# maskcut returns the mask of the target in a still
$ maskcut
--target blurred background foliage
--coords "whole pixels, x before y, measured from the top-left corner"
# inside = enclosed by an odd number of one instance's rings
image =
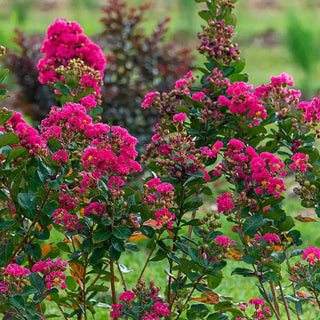
[[[318,90],[320,74],[318,61],[319,51],[313,49],[318,49],[320,41],[318,35],[320,30],[319,11],[319,0],[239,0],[237,6],[238,26],[237,24],[238,39],[247,62],[246,70],[250,75],[251,80],[255,85],[268,81],[269,77],[284,71],[293,75],[298,87],[302,87],[308,78],[306,74],[313,75],[312,83],[307,90],[314,93]],[[103,15],[100,9],[106,2],[106,0],[0,0],[0,40],[3,45],[12,45],[13,29],[17,27],[24,30],[27,34],[36,33],[43,34],[47,27],[57,17],[76,20],[83,26],[85,33],[90,35],[102,32],[103,28],[99,20]],[[198,5],[192,0],[149,0],[153,9],[146,15],[145,28],[150,31],[154,26],[155,17],[165,17],[170,15],[171,19],[168,37],[174,37],[175,41],[194,48],[196,40],[195,35],[202,20],[197,15]],[[143,5],[148,0],[125,0],[131,6]]]

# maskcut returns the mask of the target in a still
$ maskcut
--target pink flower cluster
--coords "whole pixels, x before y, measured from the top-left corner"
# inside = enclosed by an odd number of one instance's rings
[[[100,87],[103,77],[103,71],[106,65],[106,61],[100,47],[89,40],[87,36],[83,34],[83,31],[79,24],[75,22],[69,22],[63,19],[61,20],[57,19],[47,30],[47,37],[41,49],[41,53],[46,55],[38,62],[38,68],[40,75],[38,80],[42,83],[51,83],[65,81],[64,77],[56,70],[60,67],[67,67],[73,59],[80,59],[84,64],[82,72],[84,72],[80,80],[80,86],[87,88],[93,88],[96,96],[100,98]],[[87,96],[86,99],[83,103],[87,104],[89,108],[96,105],[93,100],[89,103]],[[85,70],[90,70],[90,72],[85,73]],[[89,99],[95,98],[92,95]]]
[[[173,121],[176,122],[184,122],[182,121],[186,120],[187,116],[185,113],[177,113],[179,114],[175,114],[173,117]]]
[[[199,102],[204,99],[205,99],[206,95],[202,92],[201,91],[194,93],[191,97],[191,99]]]
[[[301,95],[301,92],[297,90],[289,88],[294,86],[294,82],[292,76],[285,74],[287,73],[283,73],[279,76],[271,77],[269,85],[264,84],[256,88],[254,92],[257,97],[261,99],[266,103],[269,104],[270,102],[274,104],[278,112],[279,110],[279,106],[284,103],[289,105],[289,107],[293,106],[298,103]]]
[[[238,114],[244,117],[249,119],[253,119],[252,124],[251,123],[248,125],[259,125],[259,120],[264,120],[267,116],[266,111],[262,103],[256,95],[248,90],[253,90],[253,86],[248,84],[244,82],[236,82],[231,84],[226,91],[230,98],[229,99],[224,96],[219,96],[218,101],[221,107],[227,106],[232,114]]]
[[[43,138],[48,139],[54,138],[59,140],[69,145],[71,141],[78,133],[83,133],[87,126],[92,124],[92,118],[86,114],[86,108],[80,104],[68,102],[64,106],[63,108],[53,107],[50,112],[46,119],[42,120],[41,125],[42,126],[41,133]]]
[[[37,130],[26,124],[25,120],[22,119],[22,115],[14,110],[14,114],[4,126],[5,127],[0,129],[4,134],[6,131],[11,132],[13,131],[20,139],[19,146],[23,147],[27,149],[30,155],[35,154],[35,155],[40,154],[46,151],[46,140],[39,136],[39,134]]]
[[[151,92],[145,95],[145,99],[142,104],[141,107],[145,109],[150,107],[153,104],[154,100],[158,95],[158,93],[156,92]]]
[[[263,240],[268,244],[270,245],[274,245],[276,243],[280,243],[280,242],[279,238],[277,234],[266,233],[263,237]],[[262,238],[260,235],[256,234],[254,236],[259,242]]]
[[[52,160],[55,161],[60,165],[62,165],[66,163],[68,159],[68,155],[66,151],[64,150],[60,150],[56,152],[52,155]]]
[[[112,304],[111,306],[112,310],[110,313],[110,318],[115,319],[116,319],[120,318],[122,313],[121,312],[122,308],[123,310],[123,305],[120,303],[116,304]]]
[[[45,261],[41,261],[36,264],[32,266],[32,272],[37,272],[42,273],[45,277],[46,284],[46,288],[49,290],[56,286],[60,286],[63,290],[67,288],[67,287],[64,281],[66,279],[66,275],[62,273],[66,270],[67,263],[69,262],[63,261],[62,262],[62,258],[60,258],[55,261],[53,261],[53,260],[49,258]]]
[[[128,290],[129,291],[124,292],[119,296],[119,300],[127,303],[133,301],[135,297],[134,293],[132,291]]]
[[[304,251],[302,257],[303,260],[307,260],[310,264],[315,264],[319,262],[320,258],[320,249],[315,247],[316,248],[314,248],[310,246]]]
[[[158,227],[162,227],[165,226],[169,229],[172,229],[173,227],[175,216],[175,215],[170,212],[169,212],[167,208],[162,208],[164,209],[161,209],[155,213],[156,223]]]
[[[119,188],[125,183],[121,176],[125,176],[131,173],[141,171],[141,167],[135,159],[137,155],[135,148],[138,141],[134,137],[129,134],[127,130],[117,126],[111,127],[111,136],[103,135],[93,141],[91,146],[86,149],[85,150],[82,157],[83,166],[90,171],[92,171],[95,178],[99,178],[103,175],[109,174],[109,179],[108,186],[111,192],[115,194],[119,193]]]
[[[215,240],[216,240],[216,245],[220,245],[225,248],[230,248],[232,246],[236,246],[236,242],[234,240],[230,240],[230,238],[229,237],[221,236],[217,236]]]
[[[91,202],[84,210],[84,214],[85,216],[90,215],[96,215],[97,217],[101,217],[109,215],[107,214],[105,205],[101,204],[97,202]]]
[[[26,268],[24,268],[17,264],[9,264],[5,269],[5,275],[16,277],[23,277],[30,274],[30,270]]]
[[[78,217],[77,215],[69,214],[67,210],[63,209],[60,208],[55,210],[52,215],[52,218],[54,218],[54,223],[60,225],[62,225],[69,231],[81,230],[81,226],[79,224]]]
[[[286,172],[284,169],[285,164],[278,158],[268,152],[262,152],[259,156],[254,149],[249,146],[245,148],[244,143],[236,139],[232,139],[228,144],[229,149],[224,154],[224,162],[219,164],[215,169],[214,175],[222,175],[222,173],[231,174],[234,179],[241,179],[244,183],[247,191],[254,190],[257,195],[271,195],[277,198],[279,198],[281,194],[285,189],[284,183],[282,179],[277,178],[277,175],[285,176]],[[229,198],[228,197],[221,198],[221,203],[220,207],[222,211],[223,203],[227,203],[227,208],[231,208],[231,203],[223,198]]]
[[[186,95],[190,94],[190,90],[191,84],[194,80],[193,72],[191,71],[190,71],[183,77],[185,78],[178,79],[175,83],[175,89],[179,90],[179,93],[183,95],[185,94]]]
[[[259,308],[261,307],[259,306],[263,306],[265,304],[263,300],[264,299],[255,298],[249,300],[249,304],[250,304],[254,305],[256,310],[256,314],[258,318],[256,319],[263,319],[271,317],[270,307]]]
[[[171,203],[174,198],[174,188],[171,184],[166,182],[162,182],[159,178],[154,178],[146,182],[143,193],[143,201],[149,204],[152,209],[156,210],[155,215],[156,220],[153,221],[157,229],[165,226],[169,229],[172,229],[174,223],[175,215],[169,212],[168,208],[172,207]],[[148,223],[152,223],[151,219]]]
[[[67,210],[65,211],[70,211],[75,209],[77,206],[78,202],[74,199],[72,198],[67,194],[63,192],[62,191],[59,195],[59,197],[58,202],[61,208]]]
[[[299,103],[297,107],[302,110],[303,115],[304,119],[307,123],[311,123],[313,127],[317,126],[320,122],[320,92],[319,94],[319,98],[314,98],[311,102],[303,101]]]
[[[307,170],[307,166],[309,161],[309,156],[306,154],[300,153],[296,153],[292,158],[291,156],[291,160],[294,161],[289,167],[293,170],[298,170],[303,172]]]
[[[231,210],[235,206],[232,200],[231,199],[231,195],[227,193],[225,193],[222,195],[217,197],[217,202],[218,212],[227,212]]]
[[[24,278],[25,276],[30,274],[30,270],[26,268],[24,268],[17,264],[13,263],[14,264],[10,264],[4,269],[4,273],[2,273],[3,278],[4,279],[0,281],[0,291],[3,293],[11,294],[7,292],[12,283],[12,290],[16,289],[20,287],[20,285],[24,283]]]
[[[148,316],[144,316],[140,319],[145,320],[160,320],[160,318],[161,316],[168,317],[170,313],[170,311],[168,308],[168,304],[158,301],[154,303],[152,307],[153,309],[154,310],[147,315]]]

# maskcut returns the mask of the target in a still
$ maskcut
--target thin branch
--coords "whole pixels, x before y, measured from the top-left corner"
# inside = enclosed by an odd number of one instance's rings
[[[289,320],[291,320],[290,312],[289,311],[288,304],[285,298],[282,286],[280,281],[278,281],[278,284],[280,289],[281,295],[286,311],[288,319]]]

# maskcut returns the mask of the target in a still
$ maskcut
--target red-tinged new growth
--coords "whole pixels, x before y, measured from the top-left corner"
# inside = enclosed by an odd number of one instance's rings
[[[46,283],[46,287],[49,291],[50,290],[54,287],[60,286],[63,290],[67,288],[67,287],[64,281],[66,279],[66,275],[62,273],[66,270],[66,267],[69,263],[65,261],[62,261],[62,258],[60,258],[55,261],[51,260],[53,259],[48,258],[47,260],[43,261],[39,261],[38,263],[34,264],[32,268],[32,272],[38,272],[43,274],[44,275],[44,279]]]
[[[78,23],[58,19],[47,29],[47,37],[41,49],[41,53],[46,55],[38,62],[38,68],[40,75],[38,80],[42,83],[65,83],[66,79],[68,75],[76,74],[79,79],[79,84],[76,91],[83,91],[88,88],[92,88],[94,93],[79,100],[88,110],[95,106],[100,102],[101,94],[100,86],[102,85],[103,73],[106,63],[106,61],[100,47],[89,40]],[[75,96],[78,92],[73,92]]]

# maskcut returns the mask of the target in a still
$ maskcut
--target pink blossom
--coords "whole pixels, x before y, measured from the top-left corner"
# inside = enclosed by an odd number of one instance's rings
[[[156,187],[157,191],[157,192],[161,194],[162,193],[167,193],[171,191],[174,191],[174,187],[169,183],[162,183]]]
[[[9,264],[5,269],[5,273],[14,277],[22,277],[27,275],[30,274],[30,270],[26,268],[24,268],[17,264],[13,263],[14,264]]]
[[[268,243],[269,244],[273,245],[274,243],[278,243],[280,242],[279,238],[277,234],[266,233],[263,237],[264,241]]]
[[[175,89],[183,89],[185,88],[183,87],[188,85],[188,81],[185,79],[180,79],[176,81],[175,85]]]
[[[314,264],[319,261],[320,257],[320,249],[315,247],[316,248],[314,248],[310,246],[304,251],[302,257],[303,260],[307,260],[310,264]]]
[[[89,40],[87,36],[83,34],[82,28],[75,22],[69,22],[63,19],[61,20],[57,19],[47,30],[47,37],[42,46],[41,53],[46,55],[38,62],[39,78],[39,82],[44,83],[65,82],[62,74],[55,71],[61,66],[68,67],[72,59],[80,59],[85,66],[78,75],[80,76],[79,89],[89,88],[95,89],[95,95],[90,95],[80,100],[88,110],[97,104],[94,97],[101,98],[100,87],[103,76],[103,71],[105,67],[106,61],[100,48]]]
[[[81,226],[79,224],[78,217],[77,215],[73,215],[68,213],[67,210],[63,209],[60,208],[55,210],[52,215],[52,218],[54,218],[54,223],[62,225],[67,228],[68,231],[80,230],[81,228]]]
[[[60,258],[55,261],[51,260],[53,259],[48,258],[47,260],[43,261],[39,261],[38,263],[34,264],[32,268],[32,272],[39,272],[45,275],[46,287],[49,291],[50,290],[55,286],[59,286],[63,291],[67,287],[64,281],[66,279],[66,275],[62,273],[66,270],[67,263],[69,262],[63,261],[62,262],[62,258]]]
[[[119,300],[127,303],[130,302],[132,302],[134,300],[135,296],[133,292],[131,291],[127,291],[123,293],[119,296]]]
[[[175,215],[170,212],[169,212],[167,208],[163,208],[156,212],[155,215],[156,221],[158,226],[161,227],[165,225],[166,225],[168,229],[172,229],[173,227],[175,216]]]
[[[230,239],[229,237],[219,236],[217,236],[216,239],[216,244],[220,244],[221,246],[229,248],[232,244],[232,246],[236,246],[236,245],[235,241],[231,240]]]
[[[299,169],[298,170],[302,171],[302,172],[307,170],[307,165],[309,161],[309,157],[307,154],[301,153],[296,153],[293,157],[292,155],[291,160],[294,161],[289,167],[293,170]]]
[[[206,97],[204,93],[202,92],[198,92],[194,94],[191,96],[191,99],[199,102],[205,98]]]
[[[110,313],[110,318],[116,319],[120,318],[121,314],[121,310],[123,307],[124,306],[120,303],[116,304],[112,304],[111,306],[112,310]]]
[[[107,215],[106,209],[105,205],[101,204],[97,202],[93,201],[84,209],[84,214],[85,216],[90,215],[95,215],[99,217],[101,217],[105,215]]]
[[[52,155],[52,160],[55,161],[57,161],[60,165],[65,163],[65,161],[66,163],[68,159],[68,155],[67,152],[63,150],[60,150],[56,152]]]
[[[249,304],[255,305],[255,308],[258,309],[259,309],[259,305],[261,305],[261,306],[265,304],[262,298],[253,298],[255,299],[250,299],[249,302]]]
[[[141,107],[145,109],[150,107],[152,104],[154,100],[158,95],[158,93],[156,92],[151,92],[147,94],[146,93],[145,99],[142,104]]]
[[[150,189],[155,189],[160,183],[161,185],[161,180],[158,178],[154,178],[146,182],[146,184],[149,190]]]
[[[227,193],[225,193],[222,195],[217,197],[217,201],[218,211],[221,212],[226,212],[231,210],[235,206],[231,199],[231,195]]]
[[[173,121],[176,122],[180,122],[184,121],[187,117],[188,116],[184,113],[180,113],[173,116]]]

